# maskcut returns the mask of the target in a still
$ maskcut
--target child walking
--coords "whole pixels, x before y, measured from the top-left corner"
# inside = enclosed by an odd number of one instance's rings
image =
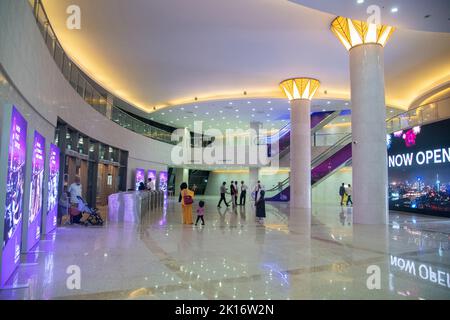
[[[204,218],[204,205],[205,205],[204,201],[199,201],[199,208],[197,210],[197,217],[195,225],[197,226],[197,225],[200,219],[202,221],[202,225],[205,225]]]

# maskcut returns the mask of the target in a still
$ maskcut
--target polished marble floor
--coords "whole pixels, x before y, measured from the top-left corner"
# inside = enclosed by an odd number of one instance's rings
[[[0,299],[256,299],[450,299],[450,219],[390,213],[390,223],[387,227],[352,225],[352,208],[315,205],[310,215],[304,212],[290,212],[285,204],[267,202],[267,218],[263,226],[255,222],[253,206],[217,209],[216,204],[218,199],[214,197],[203,197],[206,202],[205,226],[189,226],[180,224],[181,210],[176,200],[169,200],[164,209],[158,209],[147,214],[141,224],[109,223],[103,227],[89,227],[71,226],[61,227],[32,253],[22,256],[23,263],[8,284],[14,289],[0,290]],[[74,281],[72,271],[79,268],[80,278]],[[80,288],[72,288],[79,282]]]

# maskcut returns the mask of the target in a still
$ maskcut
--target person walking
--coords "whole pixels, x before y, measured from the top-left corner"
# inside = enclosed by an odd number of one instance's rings
[[[200,201],[199,204],[199,208],[197,210],[197,217],[195,225],[196,227],[197,225],[200,220],[202,221],[202,225],[205,225],[204,218],[204,209],[205,211],[204,205],[205,205],[204,201]]]
[[[248,188],[247,185],[245,185],[244,181],[241,181],[241,185],[240,202],[239,206],[245,206],[246,200],[246,192]]]
[[[343,182],[339,189],[339,195],[341,198],[340,205],[343,206],[344,198],[346,193],[345,189],[345,185]]]
[[[181,191],[180,192],[182,199],[181,203],[182,207],[182,223],[191,225],[193,224],[192,211],[193,204],[194,198],[194,191],[188,189],[188,186],[186,182],[183,182],[180,186]]]
[[[350,202],[352,206],[353,205],[352,198],[352,188],[350,184],[349,184],[347,188],[345,188],[345,192],[347,196],[347,200],[346,205],[348,206]]]
[[[229,205],[226,200],[225,195],[227,191],[226,184],[226,182],[223,182],[221,187],[220,188],[220,200],[217,206],[219,208],[221,208],[221,206],[222,200],[228,208],[229,206]]]

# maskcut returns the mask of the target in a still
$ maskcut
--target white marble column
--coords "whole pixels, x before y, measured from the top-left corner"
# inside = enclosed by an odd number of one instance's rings
[[[378,44],[363,44],[349,49],[350,59],[351,96],[352,106],[352,134],[353,138],[352,153],[353,178],[354,224],[386,224],[388,220],[388,182],[386,136],[386,110],[385,99],[383,47]]]
[[[291,120],[290,165],[290,204],[291,208],[311,208],[311,136],[310,125],[311,119],[310,115],[311,109],[311,101],[308,99],[295,99],[290,101],[291,107]]]
[[[248,186],[250,190],[250,194],[251,193],[257,184],[259,177],[260,168],[256,166],[250,166],[249,169],[249,179]],[[251,141],[248,143],[253,143],[257,146],[255,147],[258,148],[258,142],[260,137],[260,131],[262,123],[257,121],[252,121],[254,122],[250,122],[250,129],[255,131],[254,132],[254,137],[252,133],[249,139],[253,139],[255,141]],[[257,149],[252,151],[256,151],[256,155],[259,155],[259,150]],[[258,158],[255,160],[259,160]]]

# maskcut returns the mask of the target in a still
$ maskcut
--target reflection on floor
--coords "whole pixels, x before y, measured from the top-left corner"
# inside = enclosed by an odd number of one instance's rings
[[[180,224],[181,209],[175,200],[168,201],[165,208],[150,213],[140,225],[109,223],[103,227],[63,226],[39,245],[35,252],[23,257],[23,263],[10,281],[10,286],[27,284],[27,288],[0,291],[0,299],[450,299],[450,255],[449,246],[450,220],[446,219],[391,213],[389,227],[352,225],[352,208],[315,206],[309,220],[302,212],[290,212],[285,204],[267,203],[267,218],[264,226],[255,222],[254,211],[250,204],[236,209],[216,208],[217,197],[203,197],[206,201],[205,227],[185,226]],[[80,269],[80,289],[72,289],[77,282],[72,273]]]

